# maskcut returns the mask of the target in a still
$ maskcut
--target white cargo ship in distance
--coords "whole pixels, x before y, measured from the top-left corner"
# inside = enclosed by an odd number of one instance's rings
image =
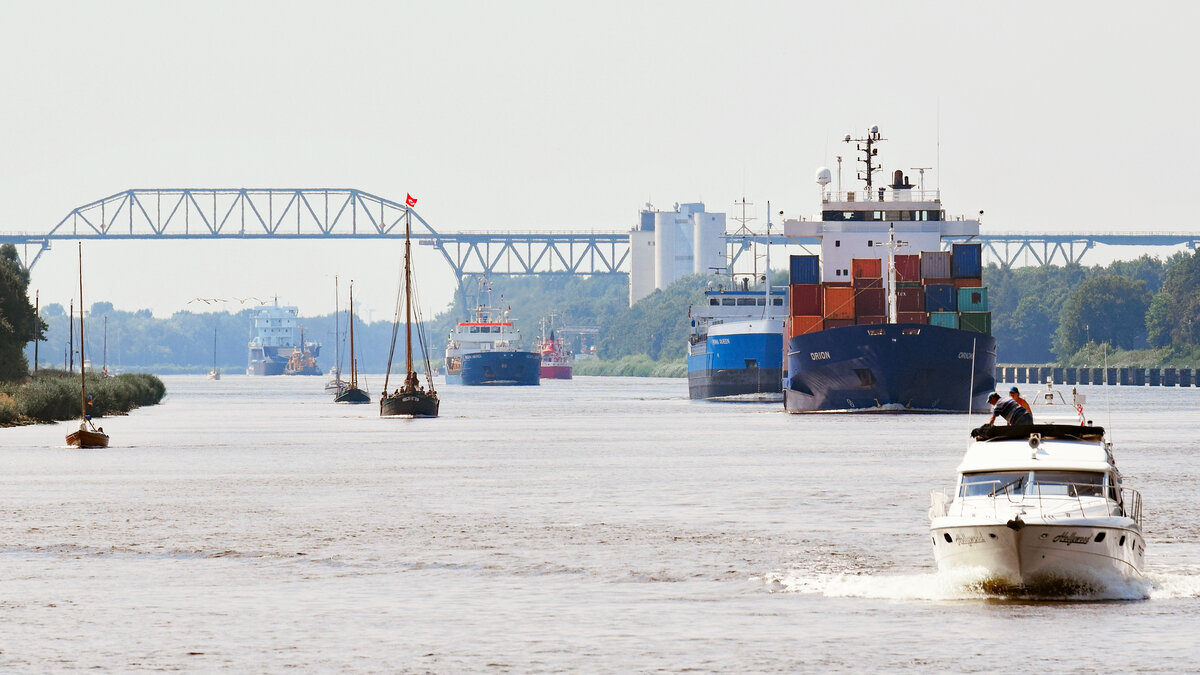
[[[252,316],[252,329],[248,347],[248,358],[247,375],[268,376],[290,374],[321,374],[315,363],[315,359],[319,354],[321,346],[319,342],[304,340],[303,332],[298,319],[298,308],[294,306],[279,306],[277,298],[272,305],[258,308]]]

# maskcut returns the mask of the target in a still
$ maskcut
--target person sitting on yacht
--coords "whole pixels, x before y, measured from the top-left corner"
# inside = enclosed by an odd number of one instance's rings
[[[1014,386],[1010,390],[1010,398],[1016,401],[1026,410],[1032,415],[1032,410],[1029,403],[1021,396],[1018,387]]]
[[[1010,398],[1002,401],[998,393],[993,392],[988,399],[988,404],[994,406],[993,414],[986,424],[992,425],[998,416],[1003,417],[1007,422],[1009,426],[1026,425],[1033,425],[1032,415],[1017,400]]]

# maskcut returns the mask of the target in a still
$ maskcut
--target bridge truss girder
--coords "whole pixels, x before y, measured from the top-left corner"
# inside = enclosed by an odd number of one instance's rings
[[[584,274],[605,274],[620,273],[629,258],[629,235],[625,233],[558,234],[550,233],[496,234],[472,233],[423,237],[419,243],[437,247],[459,278],[467,274],[514,275],[549,273]]]

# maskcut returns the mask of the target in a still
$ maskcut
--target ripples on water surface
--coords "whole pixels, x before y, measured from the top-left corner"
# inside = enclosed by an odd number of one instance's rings
[[[329,404],[322,378],[169,377],[165,404],[106,421],[115,447],[93,452],[64,448],[68,424],[0,430],[0,669],[108,669],[371,670],[899,670],[990,671],[1005,663],[1042,671],[1197,670],[1200,659],[1193,637],[1200,608],[1200,521],[1197,460],[1200,389],[1110,389],[1089,388],[1091,417],[1111,428],[1126,484],[1144,493],[1148,575],[1145,583],[1075,600],[1000,599],[971,580],[936,575],[927,529],[928,489],[950,485],[970,428],[966,416],[790,416],[777,405],[688,402],[684,380],[584,378],[532,388],[444,388],[441,420],[380,420],[375,407]]]

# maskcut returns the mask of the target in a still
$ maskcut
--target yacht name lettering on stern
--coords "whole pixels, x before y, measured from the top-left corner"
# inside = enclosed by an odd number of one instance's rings
[[[983,536],[979,534],[969,536],[960,534],[956,539],[956,545],[968,545],[981,544],[985,541]]]
[[[958,352],[958,359],[967,360],[973,360],[973,355],[969,352]]]
[[[810,352],[810,359],[814,361],[821,360],[827,360],[831,359],[831,354],[827,351],[817,351],[815,352]]]
[[[1090,536],[1086,537],[1077,536],[1074,532],[1064,532],[1064,533],[1057,535],[1052,541],[1056,543],[1064,543],[1068,546],[1072,544],[1088,544],[1091,538]]]

